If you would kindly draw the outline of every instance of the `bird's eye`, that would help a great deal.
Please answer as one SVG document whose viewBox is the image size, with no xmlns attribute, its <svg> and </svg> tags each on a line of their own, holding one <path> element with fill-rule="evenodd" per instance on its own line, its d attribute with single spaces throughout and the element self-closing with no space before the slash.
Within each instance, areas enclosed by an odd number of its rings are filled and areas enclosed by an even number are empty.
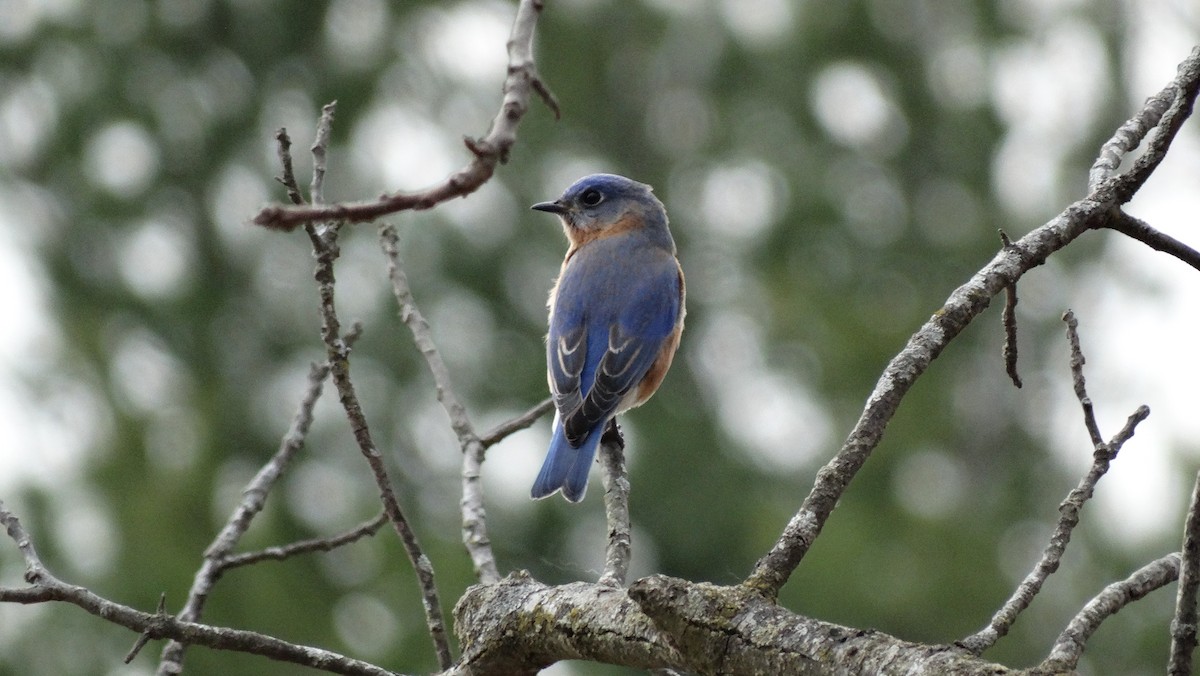
<svg viewBox="0 0 1200 676">
<path fill-rule="evenodd" d="M 594 207 L 601 203 L 603 199 L 603 195 L 599 190 L 593 189 L 589 189 L 582 193 L 580 200 L 585 207 Z"/>
</svg>

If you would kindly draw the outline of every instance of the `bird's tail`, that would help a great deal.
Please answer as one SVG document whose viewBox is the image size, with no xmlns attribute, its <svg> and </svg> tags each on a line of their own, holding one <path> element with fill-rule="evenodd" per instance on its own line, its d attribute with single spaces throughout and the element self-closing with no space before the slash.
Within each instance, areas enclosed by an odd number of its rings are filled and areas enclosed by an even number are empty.
<svg viewBox="0 0 1200 676">
<path fill-rule="evenodd" d="M 547 497 L 561 488 L 564 497 L 571 502 L 580 502 L 585 495 L 589 473 L 601 436 L 602 425 L 588 434 L 581 445 L 577 448 L 570 445 L 566 438 L 560 421 L 556 415 L 552 439 L 547 456 L 531 491 L 532 498 L 537 499 Z"/>
</svg>

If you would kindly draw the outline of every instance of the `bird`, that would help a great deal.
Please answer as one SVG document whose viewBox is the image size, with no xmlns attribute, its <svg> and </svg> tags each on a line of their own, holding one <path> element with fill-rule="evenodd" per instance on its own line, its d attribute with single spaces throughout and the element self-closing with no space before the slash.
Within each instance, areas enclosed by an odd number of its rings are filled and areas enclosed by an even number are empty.
<svg viewBox="0 0 1200 676">
<path fill-rule="evenodd" d="M 557 215 L 570 245 L 548 299 L 547 378 L 555 409 L 552 437 L 546 458 L 530 492 L 533 499 L 545 498 L 560 490 L 568 502 L 581 502 L 586 492 L 588 474 L 605 428 L 615 416 L 647 401 L 662 383 L 679 345 L 685 317 L 685 282 L 663 203 L 654 195 L 650 186 L 619 175 L 595 174 L 578 179 L 557 200 L 533 204 L 532 209 Z"/>
</svg>

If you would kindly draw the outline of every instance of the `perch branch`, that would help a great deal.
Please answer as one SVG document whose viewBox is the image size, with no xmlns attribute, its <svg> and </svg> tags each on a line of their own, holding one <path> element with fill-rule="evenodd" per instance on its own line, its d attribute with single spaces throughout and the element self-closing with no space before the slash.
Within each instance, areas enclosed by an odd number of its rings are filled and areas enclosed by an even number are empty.
<svg viewBox="0 0 1200 676">
<path fill-rule="evenodd" d="M 253 220 L 255 224 L 273 229 L 290 230 L 301 224 L 324 221 L 364 222 L 404 210 L 425 210 L 450 199 L 471 194 L 490 179 L 498 165 L 507 161 L 521 120 L 528 111 L 531 94 L 537 94 L 557 117 L 559 113 L 558 104 L 538 73 L 533 56 L 534 29 L 542 7 L 541 0 L 522 0 L 519 5 L 507 45 L 508 53 L 508 73 L 503 86 L 503 101 L 487 135 L 478 139 L 466 138 L 464 142 L 473 156 L 471 162 L 434 187 L 415 193 L 396 192 L 371 201 L 322 205 L 298 206 L 273 205 L 262 209 Z"/>
<path fill-rule="evenodd" d="M 1171 649 L 1167 672 L 1172 676 L 1189 676 L 1193 673 L 1192 656 L 1197 644 L 1198 619 L 1197 598 L 1200 593 L 1200 473 L 1198 473 L 1185 523 L 1175 614 L 1171 624 Z"/>
<path fill-rule="evenodd" d="M 1183 63 L 1173 84 L 1178 92 L 1162 119 L 1150 146 L 1129 171 L 1102 181 L 1087 197 L 1069 206 L 1059 215 L 1002 250 L 968 282 L 954 291 L 939 310 L 912 336 L 902 351 L 890 362 L 867 401 L 864 410 L 838 453 L 819 471 L 810 492 L 771 550 L 758 561 L 745 583 L 771 598 L 776 596 L 809 549 L 847 487 L 874 450 L 905 394 L 951 340 L 988 307 L 993 297 L 1089 229 L 1104 227 L 1157 167 L 1187 114 L 1200 82 L 1200 48 L 1195 49 Z"/>
<path fill-rule="evenodd" d="M 602 586 L 625 587 L 631 556 L 631 532 L 629 504 L 630 485 L 624 455 L 624 440 L 614 418 L 609 424 L 602 436 L 599 456 L 603 471 L 608 542 L 606 549 L 605 567 L 598 581 Z"/>
</svg>

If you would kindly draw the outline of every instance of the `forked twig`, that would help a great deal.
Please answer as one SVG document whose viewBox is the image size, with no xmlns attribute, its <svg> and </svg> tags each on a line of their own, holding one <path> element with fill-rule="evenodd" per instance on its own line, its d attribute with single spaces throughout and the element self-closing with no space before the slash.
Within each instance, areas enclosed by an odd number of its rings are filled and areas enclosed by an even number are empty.
<svg viewBox="0 0 1200 676">
<path fill-rule="evenodd" d="M 473 156 L 471 162 L 432 188 L 416 193 L 395 193 L 370 201 L 321 205 L 315 198 L 310 206 L 272 206 L 262 209 L 253 220 L 255 224 L 273 229 L 290 230 L 302 224 L 323 221 L 364 222 L 404 210 L 425 210 L 451 199 L 472 193 L 490 179 L 498 165 L 507 161 L 521 120 L 528 111 L 531 95 L 536 93 L 557 117 L 560 113 L 557 102 L 538 73 L 533 56 L 534 29 L 542 7 L 542 0 L 520 0 L 508 43 L 508 74 L 505 80 L 503 101 L 487 135 L 480 139 L 465 138 L 464 143 Z"/>
</svg>

